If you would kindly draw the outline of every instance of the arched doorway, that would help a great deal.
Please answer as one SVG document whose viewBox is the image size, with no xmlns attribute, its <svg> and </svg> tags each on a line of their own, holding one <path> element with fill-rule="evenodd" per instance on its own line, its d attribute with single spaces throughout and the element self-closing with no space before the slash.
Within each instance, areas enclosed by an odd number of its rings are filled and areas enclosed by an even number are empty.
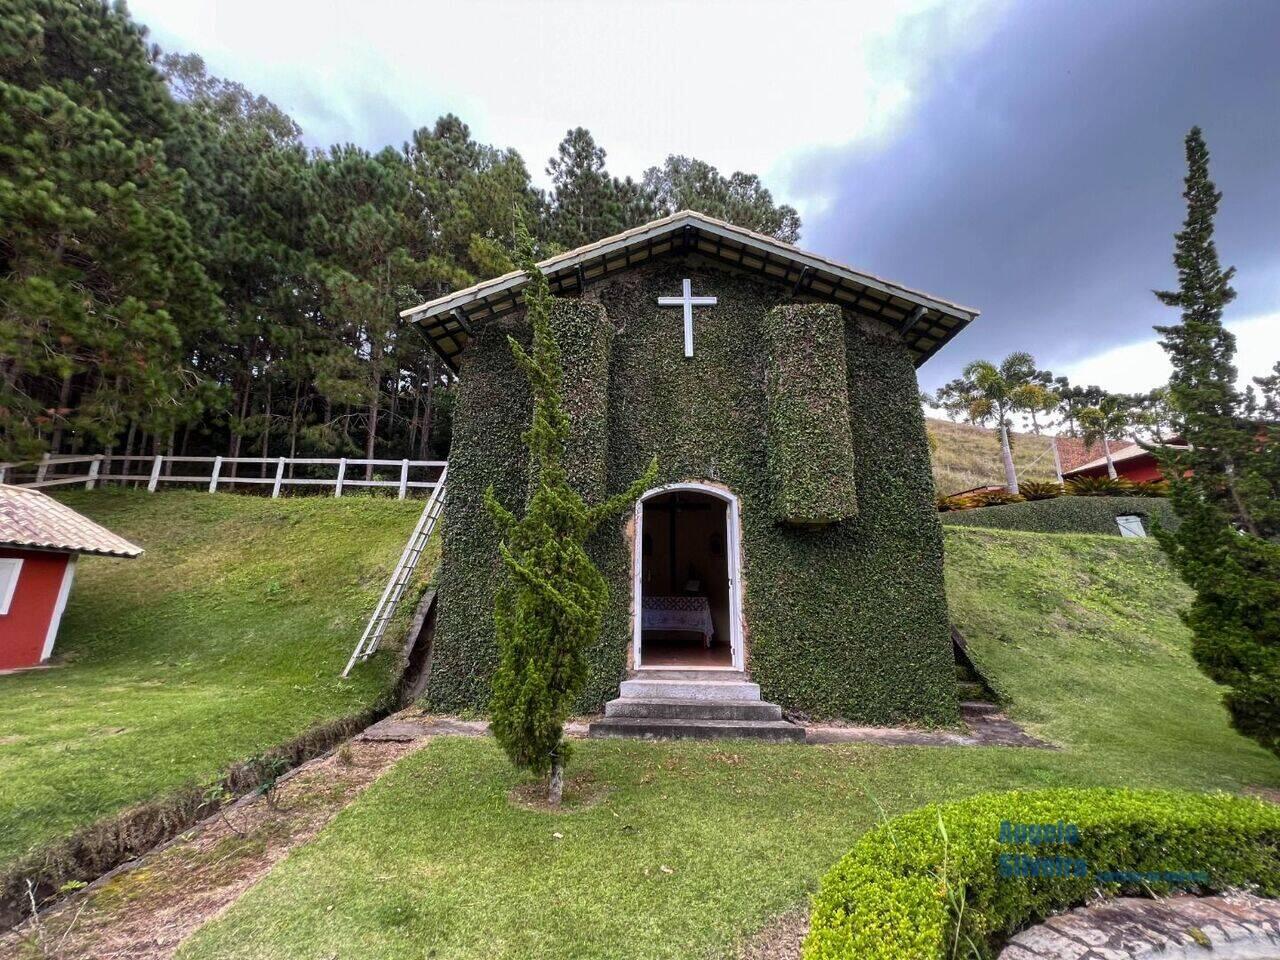
<svg viewBox="0 0 1280 960">
<path fill-rule="evenodd" d="M 676 483 L 645 492 L 636 505 L 633 599 L 634 620 L 633 663 L 637 669 L 743 669 L 739 519 L 738 499 L 726 490 L 701 483 Z"/>
</svg>

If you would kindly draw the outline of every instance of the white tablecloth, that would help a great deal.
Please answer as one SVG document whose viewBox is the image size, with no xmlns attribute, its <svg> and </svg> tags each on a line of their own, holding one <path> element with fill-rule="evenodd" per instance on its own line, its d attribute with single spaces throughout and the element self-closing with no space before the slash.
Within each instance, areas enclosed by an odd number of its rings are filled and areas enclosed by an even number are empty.
<svg viewBox="0 0 1280 960">
<path fill-rule="evenodd" d="M 705 645 L 709 648 L 714 632 L 714 626 L 708 600 L 704 597 L 681 597 L 645 596 L 642 602 L 642 629 L 651 630 L 684 631 L 702 633 Z"/>
</svg>

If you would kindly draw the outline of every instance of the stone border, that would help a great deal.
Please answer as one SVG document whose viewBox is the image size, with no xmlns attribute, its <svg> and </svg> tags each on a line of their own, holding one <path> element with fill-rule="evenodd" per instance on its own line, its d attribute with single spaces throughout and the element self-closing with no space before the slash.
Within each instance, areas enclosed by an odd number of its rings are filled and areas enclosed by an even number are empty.
<svg viewBox="0 0 1280 960">
<path fill-rule="evenodd" d="M 1275 960 L 1280 957 L 1280 901 L 1264 899 L 1248 894 L 1232 894 L 1200 898 L 1186 895 L 1160 900 L 1121 898 L 1073 910 L 1017 934 L 1000 954 L 998 960 L 1200 960 Z"/>
</svg>

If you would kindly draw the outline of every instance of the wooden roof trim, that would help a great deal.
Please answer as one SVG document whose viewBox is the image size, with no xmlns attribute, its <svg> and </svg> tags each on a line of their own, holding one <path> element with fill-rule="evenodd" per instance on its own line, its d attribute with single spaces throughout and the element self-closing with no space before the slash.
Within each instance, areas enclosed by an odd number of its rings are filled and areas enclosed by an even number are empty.
<svg viewBox="0 0 1280 960">
<path fill-rule="evenodd" d="M 691 248 L 716 256 L 727 240 L 753 250 L 765 261 L 760 271 L 772 276 L 785 276 L 774 258 L 810 268 L 890 297 L 899 297 L 914 305 L 922 305 L 968 322 L 977 317 L 979 311 L 845 266 L 819 255 L 806 252 L 777 240 L 692 211 L 682 211 L 673 215 L 542 261 L 537 265 L 548 277 L 592 260 L 604 259 L 608 263 L 610 255 L 623 251 L 625 264 L 632 247 L 660 238 L 688 226 L 717 238 L 721 242 L 704 248 L 698 237 L 693 239 Z M 513 271 L 499 277 L 402 311 L 400 316 L 417 321 L 522 287 L 525 281 L 523 271 Z"/>
</svg>

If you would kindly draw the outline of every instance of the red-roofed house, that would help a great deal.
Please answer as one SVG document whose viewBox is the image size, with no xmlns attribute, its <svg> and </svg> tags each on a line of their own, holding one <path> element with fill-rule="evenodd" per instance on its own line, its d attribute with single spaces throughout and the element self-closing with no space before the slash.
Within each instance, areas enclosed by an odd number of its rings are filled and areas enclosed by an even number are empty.
<svg viewBox="0 0 1280 960">
<path fill-rule="evenodd" d="M 53 650 L 60 621 L 70 593 L 77 557 L 81 554 L 134 558 L 143 553 L 142 549 L 120 537 L 63 504 L 35 490 L 0 484 L 0 671 L 32 667 L 48 660 Z"/>
<path fill-rule="evenodd" d="M 1111 457 L 1117 476 L 1137 483 L 1161 480 L 1162 476 L 1156 456 L 1136 442 L 1115 443 L 1110 448 Z M 1108 475 L 1107 459 L 1105 451 L 1099 443 L 1089 450 L 1094 456 L 1069 466 L 1066 457 L 1062 457 L 1063 463 L 1062 475 L 1064 480 L 1082 477 L 1099 477 Z M 1180 444 L 1167 444 L 1171 449 L 1186 449 Z"/>
</svg>

